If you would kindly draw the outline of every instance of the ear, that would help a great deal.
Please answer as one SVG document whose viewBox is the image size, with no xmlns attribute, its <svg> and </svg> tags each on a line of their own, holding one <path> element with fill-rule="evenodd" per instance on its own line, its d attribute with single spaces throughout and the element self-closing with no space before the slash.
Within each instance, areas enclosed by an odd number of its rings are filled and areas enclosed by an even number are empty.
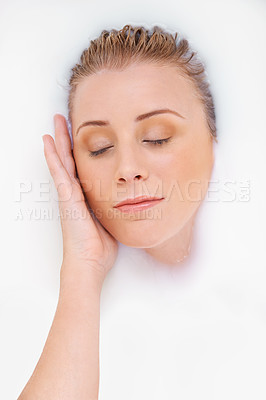
<svg viewBox="0 0 266 400">
<path fill-rule="evenodd" d="M 73 149 L 73 142 L 72 127 L 70 122 L 67 117 L 66 119 L 68 130 L 69 135 L 71 142 L 71 149 Z"/>
<path fill-rule="evenodd" d="M 74 161 L 75 167 L 75 171 L 77 180 L 80 182 L 80 180 L 78 174 L 77 167 L 75 161 L 73 149 L 71 149 L 72 157 Z"/>
</svg>

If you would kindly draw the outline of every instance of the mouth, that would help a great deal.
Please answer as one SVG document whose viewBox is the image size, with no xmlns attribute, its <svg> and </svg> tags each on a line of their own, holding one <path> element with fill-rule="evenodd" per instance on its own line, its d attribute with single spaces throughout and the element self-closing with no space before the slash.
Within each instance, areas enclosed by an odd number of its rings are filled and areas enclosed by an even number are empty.
<svg viewBox="0 0 266 400">
<path fill-rule="evenodd" d="M 141 211 L 154 206 L 163 200 L 165 199 L 163 198 L 159 198 L 140 196 L 141 197 L 137 197 L 134 199 L 128 199 L 117 204 L 117 205 L 113 207 L 116 208 L 124 212 L 130 212 Z"/>
</svg>

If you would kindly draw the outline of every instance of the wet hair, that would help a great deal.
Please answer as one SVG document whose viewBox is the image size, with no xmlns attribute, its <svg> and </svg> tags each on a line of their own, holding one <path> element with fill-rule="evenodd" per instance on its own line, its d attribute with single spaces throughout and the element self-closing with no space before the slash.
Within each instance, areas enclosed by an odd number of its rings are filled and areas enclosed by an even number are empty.
<svg viewBox="0 0 266 400">
<path fill-rule="evenodd" d="M 71 130 L 72 122 L 73 103 L 77 85 L 86 77 L 96 73 L 103 69 L 118 70 L 122 70 L 128 66 L 143 63 L 150 63 L 162 66 L 173 66 L 177 68 L 177 72 L 194 84 L 196 94 L 204 108 L 206 119 L 211 136 L 217 141 L 216 121 L 214 104 L 212 95 L 210 89 L 210 85 L 204 65 L 198 56 L 197 52 L 192 50 L 187 39 L 181 38 L 178 33 L 172 34 L 158 26 L 154 26 L 150 30 L 140 26 L 125 25 L 121 30 L 103 30 L 98 38 L 90 41 L 90 45 L 81 54 L 79 62 L 71 69 L 71 73 L 68 82 L 68 121 Z"/>
</svg>

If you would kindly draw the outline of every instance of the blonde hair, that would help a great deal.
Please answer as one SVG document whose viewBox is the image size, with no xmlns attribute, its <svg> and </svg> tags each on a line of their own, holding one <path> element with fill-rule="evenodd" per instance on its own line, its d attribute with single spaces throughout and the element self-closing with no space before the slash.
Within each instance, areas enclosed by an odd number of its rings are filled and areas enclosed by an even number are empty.
<svg viewBox="0 0 266 400">
<path fill-rule="evenodd" d="M 119 31 L 113 29 L 109 31 L 103 30 L 98 38 L 90 41 L 90 45 L 82 53 L 79 61 L 71 70 L 71 75 L 68 82 L 69 86 L 68 91 L 68 123 L 72 125 L 72 116 L 74 96 L 76 88 L 83 78 L 96 73 L 103 69 L 110 69 L 121 70 L 132 64 L 137 64 L 143 62 L 156 64 L 162 66 L 175 66 L 180 74 L 191 81 L 196 89 L 196 93 L 204 108 L 207 122 L 210 133 L 217 143 L 216 119 L 213 99 L 204 65 L 200 60 L 196 52 L 191 49 L 189 43 L 186 39 L 180 37 L 177 32 L 174 36 L 158 26 L 154 26 L 150 31 L 142 26 L 136 26 L 126 25 Z"/>
</svg>

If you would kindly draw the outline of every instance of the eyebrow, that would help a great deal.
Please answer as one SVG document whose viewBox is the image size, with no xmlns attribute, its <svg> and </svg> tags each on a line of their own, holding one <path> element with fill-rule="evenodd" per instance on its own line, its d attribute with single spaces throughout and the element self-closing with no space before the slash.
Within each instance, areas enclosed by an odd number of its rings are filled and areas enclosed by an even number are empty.
<svg viewBox="0 0 266 400">
<path fill-rule="evenodd" d="M 151 117 L 158 114 L 169 113 L 173 114 L 181 118 L 185 119 L 186 118 L 179 113 L 173 110 L 166 108 L 164 109 L 154 110 L 150 112 L 143 114 L 142 114 L 137 117 L 136 118 L 134 122 L 138 122 Z M 77 136 L 80 129 L 86 126 L 96 126 L 98 127 L 111 125 L 109 121 L 95 120 L 93 121 L 88 121 L 84 122 L 79 126 L 75 135 L 76 136 Z"/>
</svg>

